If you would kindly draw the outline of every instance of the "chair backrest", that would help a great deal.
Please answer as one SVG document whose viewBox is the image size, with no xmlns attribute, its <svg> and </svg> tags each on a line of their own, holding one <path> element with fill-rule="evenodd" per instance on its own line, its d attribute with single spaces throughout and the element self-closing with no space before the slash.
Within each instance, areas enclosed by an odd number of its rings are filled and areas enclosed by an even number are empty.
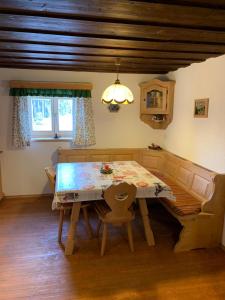
<svg viewBox="0 0 225 300">
<path fill-rule="evenodd" d="M 46 167 L 45 170 L 47 176 L 49 181 L 49 185 L 52 192 L 53 193 L 55 193 L 55 185 L 56 175 L 55 168 L 53 167 Z"/>
<path fill-rule="evenodd" d="M 104 198 L 111 210 L 108 214 L 107 212 L 106 218 L 110 219 L 112 222 L 115 221 L 129 220 L 132 216 L 132 212 L 128 209 L 130 208 L 133 201 L 135 200 L 136 194 L 137 189 L 135 185 L 126 183 L 127 182 L 123 182 L 117 185 L 112 185 L 104 191 Z"/>
</svg>

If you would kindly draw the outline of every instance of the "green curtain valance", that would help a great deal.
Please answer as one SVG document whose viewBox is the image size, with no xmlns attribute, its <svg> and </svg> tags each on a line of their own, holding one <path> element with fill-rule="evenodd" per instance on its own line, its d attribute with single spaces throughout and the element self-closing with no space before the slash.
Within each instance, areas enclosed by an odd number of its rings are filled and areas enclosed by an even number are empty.
<svg viewBox="0 0 225 300">
<path fill-rule="evenodd" d="M 10 92 L 9 95 L 12 96 L 39 96 L 58 97 L 68 97 L 91 98 L 91 90 L 80 90 L 60 89 L 44 89 L 26 88 L 10 88 Z"/>
</svg>

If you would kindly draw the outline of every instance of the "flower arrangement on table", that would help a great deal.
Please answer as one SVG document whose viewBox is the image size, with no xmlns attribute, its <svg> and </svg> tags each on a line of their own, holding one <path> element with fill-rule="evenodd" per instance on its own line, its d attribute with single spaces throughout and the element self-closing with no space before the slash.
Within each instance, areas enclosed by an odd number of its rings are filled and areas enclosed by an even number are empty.
<svg viewBox="0 0 225 300">
<path fill-rule="evenodd" d="M 102 166 L 100 170 L 101 173 L 104 174 L 110 174 L 114 171 L 113 170 L 108 164 L 102 164 Z"/>
</svg>

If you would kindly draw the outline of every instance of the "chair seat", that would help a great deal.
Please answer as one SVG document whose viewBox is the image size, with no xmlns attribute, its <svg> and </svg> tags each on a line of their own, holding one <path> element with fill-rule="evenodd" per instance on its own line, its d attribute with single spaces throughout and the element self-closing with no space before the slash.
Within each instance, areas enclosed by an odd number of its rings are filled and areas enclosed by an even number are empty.
<svg viewBox="0 0 225 300">
<path fill-rule="evenodd" d="M 172 201 L 168 199 L 164 198 L 159 199 L 166 204 L 169 208 L 177 214 L 181 216 L 184 216 L 197 214 L 201 212 L 201 201 L 200 201 L 197 199 L 196 199 L 187 193 L 183 193 L 185 194 L 176 194 L 176 201 Z"/>
</svg>

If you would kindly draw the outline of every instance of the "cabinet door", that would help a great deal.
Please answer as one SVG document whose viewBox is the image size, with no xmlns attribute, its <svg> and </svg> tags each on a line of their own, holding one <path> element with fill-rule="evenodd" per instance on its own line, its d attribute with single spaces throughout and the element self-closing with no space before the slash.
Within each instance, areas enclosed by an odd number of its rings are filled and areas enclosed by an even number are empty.
<svg viewBox="0 0 225 300">
<path fill-rule="evenodd" d="M 168 92 L 166 87 L 162 87 L 158 85 L 152 85 L 152 86 L 144 88 L 143 92 L 142 107 L 142 113 L 147 114 L 167 114 L 167 96 Z"/>
</svg>

